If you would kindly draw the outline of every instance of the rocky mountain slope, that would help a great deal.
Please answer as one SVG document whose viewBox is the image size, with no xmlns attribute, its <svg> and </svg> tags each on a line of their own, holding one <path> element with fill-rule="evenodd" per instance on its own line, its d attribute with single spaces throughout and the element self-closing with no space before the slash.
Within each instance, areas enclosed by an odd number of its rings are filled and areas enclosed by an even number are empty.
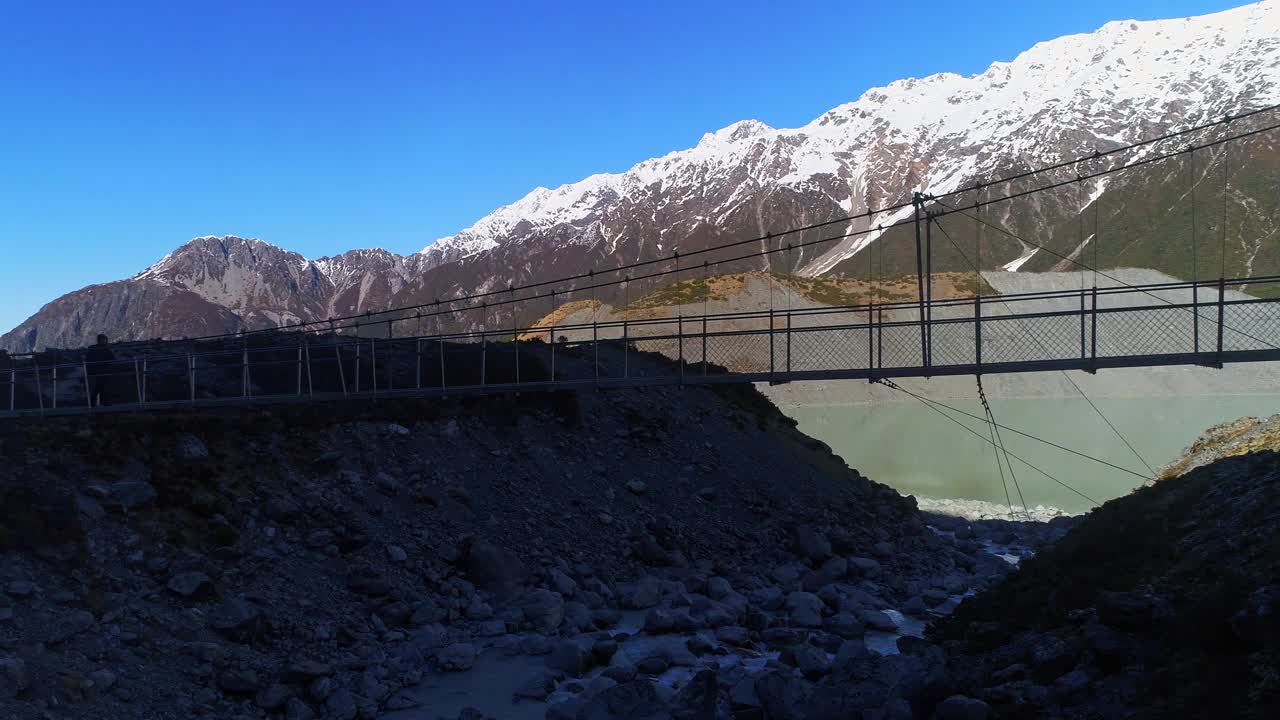
<svg viewBox="0 0 1280 720">
<path fill-rule="evenodd" d="M 1280 1 L 1269 0 L 1213 15 L 1150 22 L 1114 21 L 1093 33 L 1048 40 L 971 78 L 950 74 L 898 81 L 829 111 L 799 129 L 776 129 L 751 119 L 708 134 L 694 147 L 640 163 L 625 173 L 598 175 L 553 190 L 542 188 L 411 257 L 363 250 L 313 262 L 262 243 L 231 238 L 198 238 L 131 280 L 88 288 L 58 299 L 0 340 L 10 351 L 82 343 L 100 329 L 119 337 L 174 336 L 371 311 L 612 267 L 843 217 L 904 201 L 913 191 L 942 192 L 1280 101 Z M 1276 243 L 1280 154 L 1274 133 L 1200 155 L 1195 168 L 1176 160 L 990 209 L 988 218 L 1065 256 L 1085 255 L 1103 266 L 1154 267 L 1182 277 L 1280 272 L 1280 243 Z M 914 270 L 914 249 L 905 234 L 872 235 L 775 255 L 731 270 L 770 269 L 810 275 L 866 273 L 873 253 L 890 274 Z M 981 251 L 983 266 L 1049 270 L 1061 261 L 1006 234 L 974 231 L 971 222 L 946 222 L 959 245 Z M 792 245 L 896 221 L 910 211 L 898 211 L 785 238 Z M 1223 236 L 1212 248 L 1192 253 L 1190 185 L 1196 184 L 1196 240 Z M 939 243 L 936 269 L 968 269 L 968 259 Z M 1093 228 L 1081 224 L 1080 217 L 1096 217 Z"/>
<path fill-rule="evenodd" d="M 952 618 L 937 625 L 932 636 L 945 642 L 954 668 L 967 678 L 960 685 L 991 704 L 1001 718 L 1059 717 L 1063 718 L 1174 717 L 1271 718 L 1280 713 L 1280 519 L 1280 416 L 1262 420 L 1250 418 L 1211 429 L 1154 485 L 1108 503 L 1089 515 L 1058 544 L 1024 563 L 1016 575 L 962 606 Z"/>
<path fill-rule="evenodd" d="M 893 716 L 976 700 L 952 698 L 938 650 L 917 638 L 925 620 L 951 612 L 963 591 L 986 586 L 1013 567 L 989 551 L 991 541 L 1027 548 L 1062 532 L 1058 526 L 993 522 L 981 526 L 918 514 L 911 500 L 856 474 L 747 387 L 548 394 L 466 400 L 277 409 L 267 412 L 64 420 L 0 427 L 0 530 L 0 718 L 289 718 L 552 717 L 838 717 L 865 709 Z M 481 715 L 448 709 L 459 700 L 485 708 Z M 849 693 L 851 672 L 867 678 Z"/>
</svg>

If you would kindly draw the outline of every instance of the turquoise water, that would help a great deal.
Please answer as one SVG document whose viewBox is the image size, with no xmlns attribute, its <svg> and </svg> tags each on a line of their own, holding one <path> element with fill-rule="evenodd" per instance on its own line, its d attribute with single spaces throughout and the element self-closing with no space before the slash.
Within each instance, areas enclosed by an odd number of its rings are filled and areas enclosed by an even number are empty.
<svg viewBox="0 0 1280 720">
<path fill-rule="evenodd" d="M 969 498 L 1005 504 L 1006 498 L 992 447 L 920 403 L 891 403 L 788 408 L 786 412 L 798 421 L 800 430 L 827 443 L 855 469 L 906 494 L 945 498 Z M 1155 470 L 1172 461 L 1208 426 L 1248 415 L 1280 414 L 1280 395 L 1095 399 L 1095 403 Z M 1149 471 L 1081 398 L 993 400 L 992 408 L 1000 424 L 1030 433 L 1148 476 Z M 1044 445 L 1006 430 L 1002 432 L 1005 448 L 1100 503 L 1124 494 L 1141 485 L 1144 479 Z M 1009 482 L 1009 493 L 1017 505 L 1019 486 L 1028 505 L 1046 504 L 1075 512 L 1087 510 L 1092 503 L 1015 459 L 1012 463 L 1018 486 Z M 957 400 L 946 403 L 982 417 L 982 406 L 976 401 Z M 987 438 L 987 426 L 979 420 L 960 417 L 970 427 Z"/>
</svg>

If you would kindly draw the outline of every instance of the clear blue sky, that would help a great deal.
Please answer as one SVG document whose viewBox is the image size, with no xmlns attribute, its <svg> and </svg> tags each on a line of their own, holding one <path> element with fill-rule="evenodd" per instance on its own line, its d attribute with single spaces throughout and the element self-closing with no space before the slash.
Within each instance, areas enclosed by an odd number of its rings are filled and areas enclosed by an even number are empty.
<svg viewBox="0 0 1280 720">
<path fill-rule="evenodd" d="M 1075 0 L 1071 2 L 790 2 L 507 3 L 461 2 L 65 2 L 5 2 L 0 20 L 0 331 L 8 330 L 61 292 L 132 275 L 193 236 L 231 233 L 260 238 L 314 258 L 369 245 L 411 253 L 540 185 L 553 186 L 693 145 L 703 133 L 749 117 L 782 127 L 799 125 L 874 85 L 940 71 L 979 73 L 993 60 L 1007 60 L 1039 40 L 1094 29 L 1108 20 L 1201 14 L 1241 4 L 1203 0 Z"/>
</svg>

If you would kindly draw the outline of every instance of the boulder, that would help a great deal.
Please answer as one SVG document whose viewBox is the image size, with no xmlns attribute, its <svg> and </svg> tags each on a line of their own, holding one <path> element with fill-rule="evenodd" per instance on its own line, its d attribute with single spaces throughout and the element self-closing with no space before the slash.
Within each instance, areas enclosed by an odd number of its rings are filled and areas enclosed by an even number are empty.
<svg viewBox="0 0 1280 720">
<path fill-rule="evenodd" d="M 213 586 L 209 577 L 202 572 L 184 572 L 173 575 L 166 584 L 169 591 L 184 598 L 199 599 L 211 596 L 213 592 Z"/>
<path fill-rule="evenodd" d="M 589 700 L 576 714 L 576 720 L 614 720 L 618 718 L 626 718 L 630 720 L 666 720 L 672 717 L 670 709 L 662 700 L 654 683 L 638 680 L 617 685 L 601 692 Z"/>
<path fill-rule="evenodd" d="M 565 604 L 563 597 L 557 593 L 542 589 L 534 589 L 521 596 L 516 603 L 520 609 L 524 619 L 531 624 L 536 632 L 547 634 L 555 632 L 559 627 L 564 618 Z"/>
<path fill-rule="evenodd" d="M 139 509 L 155 502 L 157 498 L 157 492 L 150 482 L 140 479 L 122 481 L 111 484 L 109 491 L 108 504 L 113 507 L 128 511 Z"/>
<path fill-rule="evenodd" d="M 796 591 L 787 595 L 786 602 L 786 607 L 791 617 L 792 625 L 814 628 L 822 626 L 824 602 L 813 593 Z"/>
<path fill-rule="evenodd" d="M 448 672 L 466 671 L 472 668 L 477 656 L 477 651 L 474 645 L 467 643 L 453 643 L 436 652 L 436 660 L 441 670 Z"/>
<path fill-rule="evenodd" d="M 220 604 L 209 613 L 208 622 L 210 629 L 227 638 L 240 643 L 250 643 L 264 636 L 269 630 L 269 623 L 259 608 L 248 600 L 241 598 L 235 598 Z"/>
<path fill-rule="evenodd" d="M 527 577 L 527 570 L 519 558 L 505 548 L 483 540 L 475 540 L 468 547 L 463 561 L 464 569 L 468 577 L 478 588 L 491 592 L 506 595 L 515 593 L 524 583 Z"/>
<path fill-rule="evenodd" d="M 575 677 L 581 677 L 592 665 L 592 646 L 587 639 L 574 638 L 564 640 L 556 644 L 546 659 L 547 667 Z"/>
<path fill-rule="evenodd" d="M 961 695 L 952 695 L 944 700 L 935 707 L 935 720 L 986 720 L 990 717 L 991 711 L 989 706 L 981 700 Z"/>
<path fill-rule="evenodd" d="M 801 525 L 796 528 L 794 540 L 796 553 L 814 563 L 819 563 L 832 556 L 832 546 L 828 538 L 811 525 Z"/>
<path fill-rule="evenodd" d="M 662 591 L 662 584 L 657 578 L 650 576 L 645 576 L 638 581 L 627 599 L 628 606 L 634 609 L 647 609 L 655 606 L 661 601 Z"/>
</svg>

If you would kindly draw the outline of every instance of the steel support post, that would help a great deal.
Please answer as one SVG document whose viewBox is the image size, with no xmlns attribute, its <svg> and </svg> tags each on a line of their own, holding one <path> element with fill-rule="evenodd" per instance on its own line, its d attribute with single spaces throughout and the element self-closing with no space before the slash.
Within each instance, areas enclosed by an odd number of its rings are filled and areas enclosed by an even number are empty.
<svg viewBox="0 0 1280 720">
<path fill-rule="evenodd" d="M 349 394 L 345 377 L 345 371 L 339 343 L 336 334 L 334 337 L 334 349 L 341 389 L 345 398 Z"/>
<path fill-rule="evenodd" d="M 877 341 L 877 367 L 883 369 L 884 365 L 883 356 L 883 307 L 877 308 L 877 329 L 876 333 Z"/>
<path fill-rule="evenodd" d="M 683 354 L 683 317 L 681 314 L 678 318 L 678 357 L 680 382 L 683 386 L 685 379 L 685 364 Z"/>
<path fill-rule="evenodd" d="M 1217 365 L 1221 368 L 1224 345 L 1225 293 L 1225 280 L 1220 278 L 1218 284 L 1218 300 L 1217 345 Z"/>
<path fill-rule="evenodd" d="M 1194 353 L 1198 354 L 1200 350 L 1200 322 L 1198 296 L 1199 282 L 1193 278 L 1192 282 L 1193 303 L 1193 333 Z"/>
<path fill-rule="evenodd" d="M 702 362 L 702 374 L 705 378 L 707 374 L 707 319 L 705 311 L 702 318 L 701 348 Z"/>
<path fill-rule="evenodd" d="M 1080 313 L 1080 356 L 1082 360 L 1087 357 L 1086 340 L 1086 295 L 1085 290 L 1081 288 L 1079 297 Z"/>
<path fill-rule="evenodd" d="M 981 296 L 977 295 L 974 300 L 975 334 L 975 363 L 978 369 L 978 374 L 981 375 L 982 359 L 982 311 Z"/>
<path fill-rule="evenodd" d="M 1093 285 L 1091 294 L 1092 296 L 1091 306 L 1090 321 L 1090 349 L 1091 366 L 1088 371 L 1091 374 L 1096 374 L 1097 346 L 1097 329 L 1098 303 L 1097 286 Z"/>
<path fill-rule="evenodd" d="M 38 399 L 40 412 L 43 413 L 45 409 L 43 394 L 40 379 L 40 369 L 37 361 L 33 355 L 33 363 L 36 394 Z"/>
<path fill-rule="evenodd" d="M 923 202 L 921 193 L 917 192 L 913 194 L 914 217 L 913 218 L 915 241 L 917 274 L 918 304 L 921 350 L 921 363 L 923 367 L 927 362 L 927 341 L 925 321 L 925 301 L 923 251 L 923 239 L 921 229 L 922 208 Z"/>
<path fill-rule="evenodd" d="M 767 334 L 769 344 L 770 356 L 770 382 L 776 382 L 776 372 L 774 327 L 775 327 L 774 311 L 772 306 L 769 311 L 769 330 Z"/>
<path fill-rule="evenodd" d="M 926 313 L 925 325 L 926 331 L 926 344 L 925 367 L 932 367 L 932 252 L 932 228 L 933 222 L 932 211 L 926 215 L 925 234 L 926 238 L 925 253 L 925 293 L 926 301 L 925 305 Z"/>
<path fill-rule="evenodd" d="M 306 366 L 307 390 L 308 397 L 314 397 L 313 373 L 309 348 L 309 343 L 304 339 L 302 348 Z"/>
<path fill-rule="evenodd" d="M 791 356 L 792 353 L 791 314 L 789 310 L 786 315 L 786 358 L 785 362 L 786 374 L 790 375 L 792 369 Z"/>
<path fill-rule="evenodd" d="M 869 303 L 867 309 L 867 331 L 868 335 L 867 339 L 868 345 L 867 367 L 868 371 L 874 369 L 875 359 L 874 315 L 874 306 Z M 868 378 L 868 382 L 872 382 L 872 378 L 869 373 Z"/>
</svg>

